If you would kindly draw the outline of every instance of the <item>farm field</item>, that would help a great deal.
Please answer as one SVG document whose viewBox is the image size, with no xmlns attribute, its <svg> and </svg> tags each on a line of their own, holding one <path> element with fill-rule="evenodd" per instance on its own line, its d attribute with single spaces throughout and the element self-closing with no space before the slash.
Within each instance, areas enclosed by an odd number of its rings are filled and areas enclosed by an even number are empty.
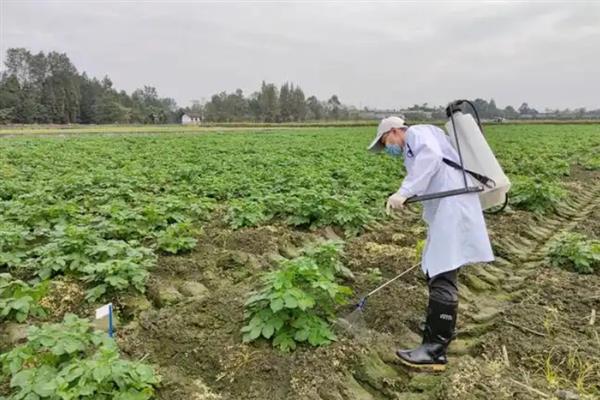
<svg viewBox="0 0 600 400">
<path fill-rule="evenodd" d="M 305 128 L 344 127 L 372 127 L 377 125 L 376 121 L 319 121 L 313 122 L 267 123 L 238 122 L 224 123 L 205 123 L 201 125 L 183 125 L 179 124 L 163 125 L 91 125 L 54 125 L 50 124 L 28 125 L 8 125 L 0 127 L 0 136 L 24 136 L 47 135 L 116 134 L 130 134 L 137 133 L 141 134 L 174 133 L 193 133 L 220 132 L 233 130 L 238 131 L 243 130 L 247 132 L 259 127 L 260 131 L 273 130 L 283 130 Z"/>
<path fill-rule="evenodd" d="M 182 133 L 178 128 L 128 132 L 124 129 L 29 137 L 11 131 L 0 143 L 0 398 L 58 398 L 49 394 L 61 390 L 75 398 L 170 399 L 320 399 L 327 400 L 540 399 L 578 394 L 583 400 L 600 398 L 600 304 L 600 125 L 588 124 L 488 125 L 485 135 L 514 185 L 507 211 L 485 217 L 497 260 L 493 263 L 462 268 L 458 336 L 450 347 L 450 368 L 442 375 L 416 374 L 395 363 L 393 349 L 416 344 L 428 293 L 420 270 L 407 275 L 369 300 L 364 314 L 367 331 L 346 331 L 335 322 L 335 316 L 345 316 L 364 293 L 416 263 L 425 231 L 418 205 L 387 218 L 382 211 L 387 196 L 399 187 L 403 173 L 400 160 L 366 152 L 375 127 L 238 128 Z M 117 315 L 115 342 L 87 332 L 85 323 L 68 314 L 90 319 L 95 308 L 112 301 Z M 127 394 L 110 384 L 112 375 L 127 387 Z M 23 331 L 29 326 L 46 326 L 30 334 L 28 342 Z M 269 289 L 281 298 L 260 298 Z"/>
</svg>

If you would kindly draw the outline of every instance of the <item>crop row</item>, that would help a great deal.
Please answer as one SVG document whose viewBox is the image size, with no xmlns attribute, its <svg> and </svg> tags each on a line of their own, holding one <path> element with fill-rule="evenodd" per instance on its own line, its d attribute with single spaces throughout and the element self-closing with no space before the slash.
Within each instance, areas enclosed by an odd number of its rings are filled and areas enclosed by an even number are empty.
<svg viewBox="0 0 600 400">
<path fill-rule="evenodd" d="M 94 300 L 112 291 L 133 287 L 141 291 L 158 252 L 175 253 L 193 248 L 203 225 L 219 214 L 231 228 L 280 223 L 302 228 L 336 225 L 350 233 L 357 233 L 370 221 L 382 217 L 382 205 L 387 195 L 398 188 L 403 172 L 401 162 L 382 155 L 376 156 L 364 151 L 373 133 L 367 128 L 307 129 L 293 131 L 189 135 L 21 138 L 5 139 L 0 151 L 0 267 L 21 278 L 42 280 L 63 274 L 71 275 L 88 283 L 88 299 Z M 597 168 L 600 129 L 593 125 L 531 126 L 488 126 L 488 137 L 506 170 L 514 181 L 513 205 L 537 212 L 549 212 L 567 195 L 560 181 L 576 162 L 587 168 Z"/>
</svg>

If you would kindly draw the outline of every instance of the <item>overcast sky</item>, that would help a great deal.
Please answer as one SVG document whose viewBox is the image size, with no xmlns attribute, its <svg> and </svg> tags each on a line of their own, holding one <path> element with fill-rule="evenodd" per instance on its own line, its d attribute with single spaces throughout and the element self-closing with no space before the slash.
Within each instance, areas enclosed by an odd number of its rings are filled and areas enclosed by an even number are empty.
<svg viewBox="0 0 600 400">
<path fill-rule="evenodd" d="M 258 89 L 262 80 L 279 84 L 289 81 L 299 84 L 308 96 L 313 94 L 324 100 L 336 93 L 345 104 L 397 109 L 417 103 L 444 104 L 455 98 L 493 97 L 499 106 L 510 104 L 518 107 L 524 100 L 541 111 L 546 107 L 577 107 L 600 108 L 600 1 L 578 2 L 413 2 L 293 2 L 101 1 L 0 0 L 0 45 L 3 59 L 8 47 L 25 47 L 34 52 L 53 50 L 66 53 L 79 70 L 96 77 L 109 76 L 117 89 L 131 91 L 144 85 L 156 86 L 161 96 L 173 97 L 182 106 L 224 90 L 229 92 L 241 87 L 247 95 Z"/>
</svg>

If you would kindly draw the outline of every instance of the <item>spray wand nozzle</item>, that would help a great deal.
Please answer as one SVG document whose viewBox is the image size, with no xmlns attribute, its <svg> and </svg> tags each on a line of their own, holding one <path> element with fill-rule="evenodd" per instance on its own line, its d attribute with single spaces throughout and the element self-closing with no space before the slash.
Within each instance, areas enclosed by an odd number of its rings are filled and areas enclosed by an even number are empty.
<svg viewBox="0 0 600 400">
<path fill-rule="evenodd" d="M 358 303 L 357 302 L 356 308 L 362 310 L 366 304 L 367 298 L 368 297 L 362 297 Z"/>
</svg>

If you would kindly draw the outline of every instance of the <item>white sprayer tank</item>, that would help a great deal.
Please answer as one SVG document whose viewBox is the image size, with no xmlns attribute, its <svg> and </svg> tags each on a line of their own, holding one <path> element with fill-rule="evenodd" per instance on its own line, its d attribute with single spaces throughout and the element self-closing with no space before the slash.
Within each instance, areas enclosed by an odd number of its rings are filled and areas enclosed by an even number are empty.
<svg viewBox="0 0 600 400">
<path fill-rule="evenodd" d="M 511 184 L 493 153 L 478 125 L 472 116 L 458 111 L 453 114 L 454 121 L 456 125 L 456 133 L 459 137 L 460 149 L 463 158 L 464 168 L 486 176 L 492 179 L 496 183 L 493 188 L 484 187 L 484 191 L 479 194 L 482 207 L 483 210 L 496 206 L 502 206 L 505 202 L 506 196 Z M 456 148 L 456 141 L 452 124 L 452 119 L 449 119 L 445 126 L 452 145 Z"/>
</svg>

